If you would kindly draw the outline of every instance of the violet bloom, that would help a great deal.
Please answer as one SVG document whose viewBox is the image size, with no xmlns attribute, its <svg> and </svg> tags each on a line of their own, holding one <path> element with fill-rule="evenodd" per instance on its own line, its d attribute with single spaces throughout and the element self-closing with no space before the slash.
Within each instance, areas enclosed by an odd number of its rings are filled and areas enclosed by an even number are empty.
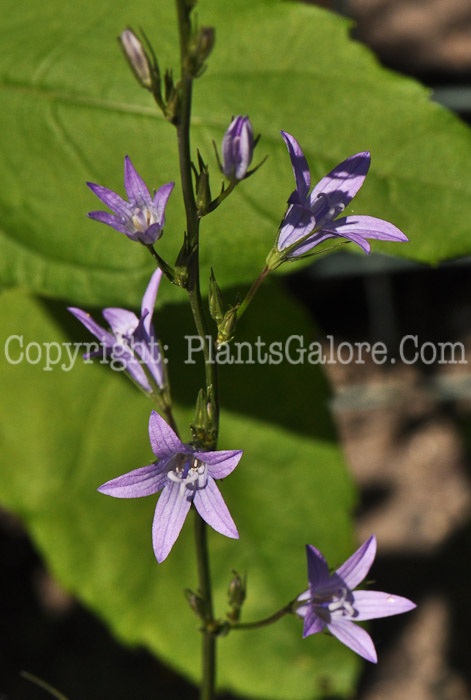
<svg viewBox="0 0 471 700">
<path fill-rule="evenodd" d="M 223 159 L 222 170 L 225 175 L 231 180 L 239 181 L 245 178 L 253 156 L 254 144 L 252 125 L 248 117 L 237 116 L 232 121 L 225 134 L 222 144 L 222 151 Z"/>
<path fill-rule="evenodd" d="M 105 483 L 97 489 L 102 493 L 119 498 L 136 498 L 154 494 L 162 490 L 155 511 L 152 530 L 153 547 L 156 558 L 160 564 L 167 557 L 179 534 L 191 505 L 193 502 L 201 517 L 216 531 L 230 538 L 239 538 L 238 532 L 230 514 L 214 480 L 224 478 L 234 470 L 242 455 L 242 451 L 218 451 L 206 452 L 195 450 L 191 445 L 182 443 L 163 418 L 153 411 L 149 421 L 149 434 L 151 446 L 158 460 L 149 465 L 132 471 Z"/>
<path fill-rule="evenodd" d="M 296 613 L 304 619 L 303 637 L 320 632 L 325 628 L 347 646 L 370 662 L 377 663 L 377 656 L 373 641 L 366 631 L 353 623 L 359 621 L 385 617 L 403 613 L 415 608 L 415 604 L 406 598 L 384 592 L 363 590 L 353 590 L 366 576 L 373 562 L 376 552 L 376 540 L 374 534 L 341 566 L 331 575 L 326 561 L 322 554 L 312 545 L 306 545 L 307 554 L 309 589 L 297 598 L 303 603 L 296 609 Z"/>
<path fill-rule="evenodd" d="M 124 183 L 129 202 L 107 188 L 87 181 L 88 186 L 100 200 L 116 213 L 112 214 L 101 211 L 95 211 L 88 213 L 89 217 L 106 224 L 123 233 L 132 240 L 148 245 L 154 244 L 161 236 L 165 221 L 165 207 L 174 186 L 173 182 L 164 185 L 156 192 L 152 198 L 146 185 L 133 166 L 130 158 L 126 155 L 124 166 Z"/>
<path fill-rule="evenodd" d="M 407 237 L 393 224 L 378 218 L 362 215 L 352 215 L 336 219 L 339 214 L 347 207 L 364 183 L 370 164 L 370 152 L 364 152 L 355 154 L 338 165 L 309 192 L 311 184 L 310 171 L 302 150 L 295 138 L 282 130 L 282 135 L 287 145 L 296 182 L 296 189 L 288 199 L 289 207 L 280 227 L 276 243 L 267 260 L 268 265 L 273 269 L 286 260 L 295 259 L 309 252 L 316 246 L 328 239 L 343 237 L 359 245 L 367 254 L 371 251 L 367 238 L 390 241 L 408 241 Z"/>
<path fill-rule="evenodd" d="M 151 393 L 156 389 L 163 389 L 165 384 L 165 376 L 160 346 L 152 324 L 152 319 L 155 302 L 162 274 L 161 270 L 157 269 L 152 276 L 142 299 L 140 320 L 132 311 L 119 308 L 107 308 L 102 311 L 104 317 L 111 327 L 111 331 L 106 330 L 96 323 L 88 313 L 75 307 L 68 307 L 69 311 L 94 335 L 99 339 L 103 347 L 102 351 L 98 350 L 84 355 L 85 359 L 96 356 L 106 356 L 111 359 L 113 368 L 117 365 L 122 369 L 124 368 L 138 385 L 146 392 Z M 152 387 L 151 382 L 156 385 Z"/>
</svg>

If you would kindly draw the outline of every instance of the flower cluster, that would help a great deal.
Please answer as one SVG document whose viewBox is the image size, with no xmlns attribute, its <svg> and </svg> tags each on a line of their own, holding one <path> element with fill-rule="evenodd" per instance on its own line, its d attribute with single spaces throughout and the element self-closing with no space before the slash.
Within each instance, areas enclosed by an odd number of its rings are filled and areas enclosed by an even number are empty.
<svg viewBox="0 0 471 700">
<path fill-rule="evenodd" d="M 153 550 L 159 563 L 166 559 L 175 543 L 192 506 L 213 529 L 230 538 L 239 538 L 238 531 L 215 481 L 226 477 L 237 467 L 242 455 L 242 450 L 206 451 L 199 448 L 205 442 L 183 443 L 176 433 L 169 405 L 163 404 L 168 421 L 153 410 L 149 420 L 149 438 L 156 460 L 108 481 L 98 488 L 101 493 L 118 498 L 137 498 L 161 493 L 156 505 L 152 529 Z M 340 163 L 311 190 L 311 177 L 306 159 L 296 139 L 286 132 L 281 132 L 289 152 L 296 185 L 288 200 L 288 207 L 273 247 L 267 258 L 267 267 L 251 289 L 254 293 L 266 274 L 286 261 L 292 261 L 309 255 L 314 248 L 326 240 L 340 238 L 354 242 L 367 253 L 371 250 L 368 240 L 407 241 L 407 237 L 393 224 L 371 216 L 340 216 L 364 183 L 370 164 L 370 152 L 358 153 Z M 354 622 L 404 613 L 416 606 L 406 598 L 382 592 L 355 589 L 368 573 L 376 554 L 376 540 L 373 534 L 337 571 L 331 573 L 321 551 L 307 544 L 309 588 L 281 612 L 294 612 L 304 620 L 304 637 L 326 630 L 369 662 L 377 662 L 375 647 L 368 633 Z M 136 383 L 149 395 L 167 390 L 165 369 L 152 319 L 155 302 L 162 274 L 158 269 L 152 276 L 142 300 L 140 319 L 131 311 L 115 308 L 103 309 L 103 315 L 112 330 L 103 329 L 84 311 L 73 307 L 69 309 L 101 342 L 108 355 L 119 355 L 122 365 Z M 109 189 L 93 183 L 87 185 L 114 213 L 94 211 L 89 216 L 116 229 L 133 240 L 151 247 L 161 237 L 165 219 L 165 207 L 175 183 L 164 184 L 153 197 L 126 155 L 124 170 L 124 183 L 129 202 Z M 194 169 L 201 196 L 200 217 L 216 208 L 240 181 L 255 172 L 249 170 L 255 143 L 249 117 L 236 116 L 232 121 L 223 138 L 221 170 L 230 182 L 217 199 L 210 202 L 208 168 L 199 155 L 200 172 Z M 151 79 L 146 54 L 131 31 L 122 36 L 123 47 L 140 82 L 147 88 Z M 240 303 L 224 314 L 222 296 L 212 274 L 211 310 L 220 332 L 228 318 L 235 324 Z M 231 591 L 232 622 L 237 622 L 245 595 L 245 585 L 237 575 Z M 152 248 L 159 265 L 166 265 Z M 202 404 L 209 417 L 205 393 Z"/>
</svg>

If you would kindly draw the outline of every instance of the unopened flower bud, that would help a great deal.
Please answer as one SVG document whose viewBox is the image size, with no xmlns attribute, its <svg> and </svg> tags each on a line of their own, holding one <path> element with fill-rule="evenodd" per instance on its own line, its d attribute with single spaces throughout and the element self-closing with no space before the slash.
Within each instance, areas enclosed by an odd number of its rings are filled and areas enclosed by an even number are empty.
<svg viewBox="0 0 471 700">
<path fill-rule="evenodd" d="M 233 571 L 234 577 L 231 581 L 228 588 L 228 592 L 229 604 L 233 606 L 241 607 L 246 597 L 246 575 L 242 578 L 238 572 Z"/>
<path fill-rule="evenodd" d="M 152 72 L 151 64 L 142 44 L 134 32 L 129 29 L 125 29 L 122 33 L 119 38 L 120 43 L 124 54 L 131 68 L 140 84 L 147 89 L 151 89 L 153 85 Z"/>
<path fill-rule="evenodd" d="M 228 179 L 239 181 L 245 178 L 253 156 L 254 144 L 253 132 L 251 123 L 248 117 L 237 116 L 232 121 L 224 136 L 222 144 L 222 153 L 223 157 L 222 170 Z"/>
<path fill-rule="evenodd" d="M 228 588 L 228 601 L 231 608 L 230 612 L 226 614 L 228 618 L 233 624 L 239 621 L 241 613 L 241 609 L 246 598 L 247 580 L 246 574 L 242 577 L 235 571 L 233 571 L 234 577 L 231 581 Z"/>
<path fill-rule="evenodd" d="M 194 78 L 200 77 L 203 73 L 205 69 L 204 63 L 209 56 L 214 46 L 215 38 L 215 32 L 213 27 L 202 27 L 195 31 L 191 39 L 189 46 L 187 59 L 185 65 L 186 70 L 189 75 Z"/>
<path fill-rule="evenodd" d="M 221 291 L 216 281 L 213 270 L 211 268 L 211 273 L 209 287 L 209 302 L 210 314 L 212 318 L 217 324 L 221 323 L 224 317 L 224 304 Z"/>
<path fill-rule="evenodd" d="M 229 309 L 225 314 L 222 321 L 218 326 L 218 331 L 216 343 L 217 347 L 219 347 L 226 343 L 230 342 L 232 340 L 235 330 L 237 322 L 237 312 L 240 305 L 237 305 Z"/>
<path fill-rule="evenodd" d="M 196 615 L 202 619 L 204 619 L 205 615 L 205 606 L 204 601 L 201 596 L 196 593 L 190 589 L 185 589 L 184 593 L 187 600 L 191 608 Z"/>
</svg>

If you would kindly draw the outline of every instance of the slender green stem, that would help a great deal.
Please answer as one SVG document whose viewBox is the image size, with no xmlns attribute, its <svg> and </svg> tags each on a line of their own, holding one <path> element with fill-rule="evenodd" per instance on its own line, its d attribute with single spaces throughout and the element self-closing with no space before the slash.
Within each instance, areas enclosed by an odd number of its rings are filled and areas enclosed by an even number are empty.
<svg viewBox="0 0 471 700">
<path fill-rule="evenodd" d="M 237 623 L 232 625 L 230 629 L 236 630 L 240 630 L 255 629 L 270 625 L 276 622 L 284 616 L 289 613 L 293 613 L 293 607 L 296 602 L 296 599 L 289 603 L 283 608 L 272 615 L 268 617 L 258 621 L 246 623 Z"/>
<path fill-rule="evenodd" d="M 199 222 L 192 178 L 190 138 L 190 128 L 192 89 L 192 79 L 186 71 L 188 45 L 191 34 L 191 27 L 189 3 L 185 0 L 176 0 L 180 42 L 181 64 L 181 77 L 179 87 L 179 96 L 180 104 L 176 126 L 182 189 L 186 218 L 188 247 L 187 270 L 187 291 L 196 328 L 203 345 L 205 364 L 205 378 L 207 395 L 212 397 L 211 411 L 213 443 L 208 449 L 215 449 L 217 441 L 218 421 L 219 413 L 217 364 L 211 361 L 211 349 L 213 342 L 209 334 L 201 297 L 199 275 Z M 216 661 L 216 639 L 213 633 L 214 621 L 209 559 L 206 532 L 206 524 L 196 512 L 194 522 L 199 588 L 204 607 L 204 623 L 202 645 L 202 672 L 203 676 L 200 694 L 201 700 L 214 700 Z"/>
<path fill-rule="evenodd" d="M 213 700 L 215 689 L 216 665 L 216 637 L 210 632 L 214 619 L 212 599 L 212 592 L 209 563 L 209 554 L 207 544 L 207 525 L 195 510 L 195 533 L 199 586 L 199 591 L 204 601 L 204 618 L 205 626 L 202 632 L 202 651 L 203 677 L 200 692 L 200 700 Z"/>
<path fill-rule="evenodd" d="M 252 285 L 249 291 L 244 299 L 241 304 L 237 312 L 237 318 L 239 319 L 243 314 L 246 310 L 265 278 L 267 277 L 271 270 L 267 265 L 262 271 L 255 281 Z"/>
</svg>

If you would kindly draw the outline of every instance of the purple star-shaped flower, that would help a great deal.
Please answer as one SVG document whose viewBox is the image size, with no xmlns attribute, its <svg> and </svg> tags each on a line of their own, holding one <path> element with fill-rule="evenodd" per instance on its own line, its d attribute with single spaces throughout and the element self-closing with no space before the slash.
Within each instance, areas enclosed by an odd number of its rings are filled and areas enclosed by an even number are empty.
<svg viewBox="0 0 471 700">
<path fill-rule="evenodd" d="M 406 598 L 378 591 L 353 590 L 366 576 L 373 562 L 376 552 L 376 539 L 373 535 L 341 566 L 331 575 L 324 556 L 312 545 L 306 545 L 307 554 L 309 589 L 297 597 L 301 604 L 296 610 L 297 614 L 304 618 L 304 626 L 303 637 L 320 632 L 325 628 L 347 646 L 370 662 L 377 663 L 377 656 L 373 641 L 366 631 L 353 623 L 359 621 L 390 616 L 403 613 L 413 609 L 417 606 Z"/>
<path fill-rule="evenodd" d="M 327 239 L 343 237 L 359 245 L 367 253 L 371 252 L 367 238 L 390 241 L 409 241 L 404 233 L 391 223 L 374 217 L 361 215 L 352 215 L 336 219 L 339 214 L 347 207 L 364 183 L 370 164 L 370 152 L 362 152 L 352 156 L 338 165 L 315 186 L 309 194 L 311 180 L 309 168 L 303 152 L 296 139 L 288 133 L 281 131 L 282 135 L 287 145 L 296 182 L 296 189 L 288 199 L 289 207 L 280 227 L 273 254 L 280 262 L 302 256 Z"/>
<path fill-rule="evenodd" d="M 160 390 L 164 387 L 165 376 L 159 342 L 155 333 L 152 323 L 152 319 L 155 302 L 162 274 L 161 270 L 157 269 L 152 276 L 142 299 L 140 320 L 132 311 L 119 308 L 107 308 L 102 311 L 104 317 L 111 327 L 111 331 L 106 330 L 96 323 L 88 313 L 78 308 L 68 306 L 68 310 L 103 344 L 103 351 L 96 351 L 84 355 L 85 359 L 104 354 L 128 372 L 134 380 L 145 392 L 152 393 L 154 389 L 151 385 L 151 379 Z"/>
<path fill-rule="evenodd" d="M 179 534 L 191 505 L 193 502 L 201 517 L 216 531 L 228 537 L 237 539 L 239 535 L 231 516 L 214 480 L 224 478 L 234 470 L 242 455 L 242 451 L 218 451 L 204 452 L 196 450 L 190 445 L 182 443 L 170 426 L 153 410 L 149 422 L 149 434 L 151 446 L 158 460 L 149 465 L 132 471 L 105 483 L 97 489 L 102 493 L 119 498 L 136 498 L 154 494 L 162 490 L 155 511 L 152 530 L 153 548 L 159 564 L 167 557 Z"/>
<path fill-rule="evenodd" d="M 106 224 L 123 233 L 132 240 L 140 242 L 146 245 L 154 244 L 161 236 L 165 221 L 165 207 L 174 186 L 173 182 L 164 185 L 156 192 L 152 198 L 146 185 L 135 169 L 129 157 L 126 155 L 124 166 L 124 183 L 129 202 L 107 188 L 87 181 L 88 186 L 100 200 L 116 213 L 112 214 L 101 211 L 93 211 L 88 214 L 89 217 Z"/>
</svg>

